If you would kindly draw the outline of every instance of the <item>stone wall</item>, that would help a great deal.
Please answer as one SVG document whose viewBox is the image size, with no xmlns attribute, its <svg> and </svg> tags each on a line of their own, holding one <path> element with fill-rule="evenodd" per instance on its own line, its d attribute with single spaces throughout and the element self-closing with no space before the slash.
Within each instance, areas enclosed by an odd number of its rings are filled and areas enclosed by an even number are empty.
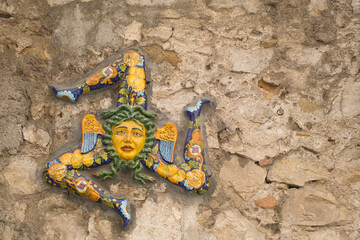
<svg viewBox="0 0 360 240">
<path fill-rule="evenodd" d="M 1 99 L 0 126 L 0 239 L 250 239 L 317 239 L 360 239 L 360 54 L 360 0 L 124 0 L 0 0 L 0 93 Z M 51 86 L 69 86 L 115 53 L 132 46 L 140 46 L 150 57 L 152 109 L 158 109 L 181 129 L 185 128 L 184 106 L 196 98 L 206 96 L 215 101 L 207 107 L 204 122 L 206 128 L 209 163 L 212 173 L 212 190 L 203 196 L 196 196 L 158 178 L 156 183 L 143 185 L 134 181 L 128 173 L 122 173 L 117 179 L 100 183 L 107 189 L 130 200 L 133 220 L 125 230 L 122 226 L 120 217 L 110 209 L 66 193 L 43 182 L 41 176 L 41 169 L 46 161 L 67 142 L 79 142 L 79 121 L 84 114 L 101 112 L 116 105 L 116 89 L 85 95 L 75 104 L 57 100 L 51 90 Z"/>
</svg>

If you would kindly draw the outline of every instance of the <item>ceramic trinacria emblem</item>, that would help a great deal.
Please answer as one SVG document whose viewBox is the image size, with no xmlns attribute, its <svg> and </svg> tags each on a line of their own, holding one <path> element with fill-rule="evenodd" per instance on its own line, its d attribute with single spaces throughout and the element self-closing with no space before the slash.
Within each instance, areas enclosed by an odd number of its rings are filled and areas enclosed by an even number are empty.
<svg viewBox="0 0 360 240">
<path fill-rule="evenodd" d="M 101 123 L 92 115 L 86 115 L 81 121 L 82 137 L 82 144 L 49 161 L 43 171 L 44 180 L 50 184 L 65 189 L 69 192 L 99 203 L 103 203 L 117 211 L 123 219 L 123 225 L 126 226 L 131 219 L 127 209 L 128 203 L 126 199 L 115 198 L 99 187 L 97 183 L 82 174 L 81 170 L 98 167 L 106 164 L 110 164 L 110 170 L 99 172 L 93 176 L 105 179 L 116 177 L 118 170 L 130 170 L 134 172 L 134 178 L 144 183 L 155 181 L 152 177 L 141 174 L 144 166 L 174 184 L 194 193 L 203 194 L 209 189 L 209 177 L 204 156 L 204 149 L 200 127 L 200 114 L 203 104 L 208 103 L 208 99 L 200 99 L 195 107 L 188 108 L 186 112 L 189 118 L 189 127 L 185 142 L 184 158 L 177 157 L 175 153 L 177 138 L 177 127 L 172 123 L 166 123 L 163 127 L 158 129 L 154 124 L 155 114 L 147 110 L 147 86 L 145 60 L 143 53 L 139 50 L 131 49 L 121 55 L 109 65 L 90 76 L 81 84 L 73 88 L 62 90 L 54 88 L 57 97 L 67 99 L 75 103 L 83 93 L 110 86 L 120 81 L 120 87 L 116 109 L 104 112 L 105 121 Z"/>
</svg>

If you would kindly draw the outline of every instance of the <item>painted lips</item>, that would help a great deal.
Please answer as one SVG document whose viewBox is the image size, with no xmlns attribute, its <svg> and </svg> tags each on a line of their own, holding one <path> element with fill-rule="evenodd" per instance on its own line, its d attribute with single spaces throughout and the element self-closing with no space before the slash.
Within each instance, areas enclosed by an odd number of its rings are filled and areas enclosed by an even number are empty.
<svg viewBox="0 0 360 240">
<path fill-rule="evenodd" d="M 129 145 L 124 145 L 126 146 L 121 147 L 121 150 L 127 152 L 133 151 L 135 149 Z"/>
</svg>

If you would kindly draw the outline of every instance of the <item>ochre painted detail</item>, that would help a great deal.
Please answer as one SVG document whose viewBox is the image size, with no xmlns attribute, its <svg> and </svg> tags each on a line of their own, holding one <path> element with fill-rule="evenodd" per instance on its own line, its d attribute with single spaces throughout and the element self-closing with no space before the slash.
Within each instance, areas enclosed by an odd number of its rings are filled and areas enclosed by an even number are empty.
<svg viewBox="0 0 360 240">
<path fill-rule="evenodd" d="M 100 122 L 97 121 L 94 115 L 89 114 L 84 117 L 82 121 L 82 133 L 94 133 L 103 134 L 104 132 L 104 131 Z"/>
<path fill-rule="evenodd" d="M 177 130 L 176 126 L 172 123 L 166 123 L 163 128 L 158 129 L 154 136 L 158 139 L 160 140 L 164 140 L 170 142 L 176 142 L 177 140 Z"/>
</svg>

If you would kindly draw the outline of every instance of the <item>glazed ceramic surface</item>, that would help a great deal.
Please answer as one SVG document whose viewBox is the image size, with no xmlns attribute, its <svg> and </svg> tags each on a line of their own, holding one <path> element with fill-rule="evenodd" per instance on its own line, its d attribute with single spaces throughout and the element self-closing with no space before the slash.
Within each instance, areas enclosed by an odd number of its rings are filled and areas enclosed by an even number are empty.
<svg viewBox="0 0 360 240">
<path fill-rule="evenodd" d="M 65 189 L 69 192 L 108 206 L 117 211 L 123 219 L 123 225 L 126 226 L 131 219 L 127 209 L 129 202 L 125 199 L 115 198 L 101 188 L 92 180 L 82 174 L 83 170 L 109 164 L 109 171 L 101 171 L 94 176 L 105 179 L 116 177 L 118 170 L 125 170 L 133 171 L 135 179 L 142 182 L 153 181 L 153 177 L 141 174 L 144 166 L 174 184 L 194 193 L 203 194 L 209 189 L 209 180 L 200 126 L 200 114 L 203 104 L 210 102 L 206 99 L 200 99 L 195 107 L 191 107 L 186 110 L 189 120 L 189 126 L 186 138 L 183 158 L 176 155 L 175 151 L 178 134 L 176 126 L 172 123 L 166 123 L 162 128 L 157 128 L 154 122 L 156 114 L 147 111 L 148 100 L 145 61 L 144 54 L 139 50 L 129 49 L 110 64 L 87 78 L 79 85 L 73 88 L 60 90 L 54 87 L 55 96 L 75 102 L 82 94 L 113 85 L 118 82 L 120 87 L 118 94 L 117 109 L 105 111 L 105 122 L 101 123 L 92 115 L 86 115 L 82 120 L 81 126 L 82 132 L 82 143 L 49 161 L 43 171 L 44 180 L 50 184 Z"/>
</svg>

